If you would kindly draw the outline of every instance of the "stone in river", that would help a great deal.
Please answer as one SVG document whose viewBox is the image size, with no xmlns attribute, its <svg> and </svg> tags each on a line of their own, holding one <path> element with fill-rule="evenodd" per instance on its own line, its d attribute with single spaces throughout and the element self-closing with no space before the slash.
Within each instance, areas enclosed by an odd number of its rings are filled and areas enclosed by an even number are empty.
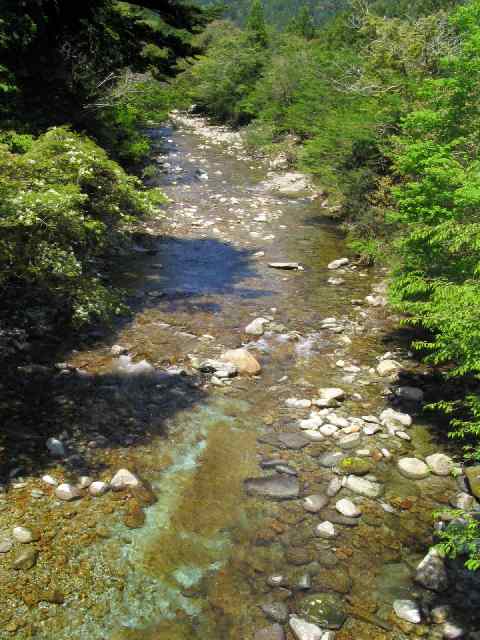
<svg viewBox="0 0 480 640">
<path fill-rule="evenodd" d="M 285 640 L 285 635 L 283 629 L 278 623 L 263 629 L 256 632 L 254 636 L 254 640 Z"/>
<path fill-rule="evenodd" d="M 347 457 L 340 461 L 338 466 L 339 470 L 345 473 L 362 476 L 367 474 L 371 472 L 373 465 L 371 461 L 363 458 L 353 457 Z"/>
<path fill-rule="evenodd" d="M 28 548 L 17 555 L 13 562 L 12 567 L 17 570 L 28 570 L 34 567 L 37 561 L 39 553 L 38 550 L 34 549 Z"/>
<path fill-rule="evenodd" d="M 261 336 L 264 334 L 265 326 L 269 321 L 265 318 L 259 317 L 254 320 L 249 324 L 245 328 L 245 333 L 256 336 Z"/>
<path fill-rule="evenodd" d="M 286 406 L 290 408 L 294 408 L 301 409 L 310 408 L 312 404 L 311 400 L 305 399 L 290 398 L 286 400 Z"/>
<path fill-rule="evenodd" d="M 46 446 L 52 456 L 57 457 L 64 457 L 66 454 L 65 448 L 63 444 L 59 439 L 55 438 L 49 438 L 46 442 Z"/>
<path fill-rule="evenodd" d="M 100 496 L 104 494 L 109 490 L 109 486 L 107 483 L 100 481 L 95 481 L 90 485 L 89 490 L 90 495 L 94 497 Z"/>
<path fill-rule="evenodd" d="M 321 416 L 313 416 L 307 419 L 300 420 L 299 425 L 302 430 L 314 430 L 318 429 L 322 425 L 324 421 Z"/>
<path fill-rule="evenodd" d="M 295 262 L 273 262 L 275 263 L 270 263 L 267 265 L 271 268 L 283 270 L 303 270 L 300 264 Z"/>
<path fill-rule="evenodd" d="M 324 438 L 323 434 L 318 431 L 312 430 L 307 430 L 303 431 L 303 433 L 307 439 L 308 438 L 311 442 L 318 442 L 324 439 Z"/>
<path fill-rule="evenodd" d="M 419 606 L 414 601 L 410 600 L 395 600 L 393 604 L 394 611 L 399 618 L 408 622 L 415 624 L 419 624 L 421 621 L 421 614 Z"/>
<path fill-rule="evenodd" d="M 355 527 L 359 525 L 360 519 L 357 517 L 349 517 L 342 515 L 337 511 L 327 509 L 322 512 L 322 517 L 333 524 L 338 524 L 344 526 L 351 527 Z"/>
<path fill-rule="evenodd" d="M 333 497 L 338 494 L 341 489 L 343 485 L 343 481 L 341 477 L 335 476 L 330 481 L 327 488 L 326 492 L 327 496 L 332 497 Z"/>
<path fill-rule="evenodd" d="M 383 492 L 383 487 L 380 483 L 372 481 L 352 475 L 347 477 L 345 486 L 352 492 L 362 496 L 374 499 L 380 497 Z"/>
<path fill-rule="evenodd" d="M 362 512 L 353 502 L 345 498 L 344 498 L 336 502 L 335 507 L 340 514 L 349 518 L 355 518 L 360 516 Z"/>
<path fill-rule="evenodd" d="M 319 463 L 321 467 L 328 468 L 332 468 L 336 466 L 345 455 L 341 452 L 335 452 L 331 453 L 326 453 L 319 458 Z"/>
<path fill-rule="evenodd" d="M 321 406 L 327 407 L 334 406 L 345 399 L 345 391 L 340 388 L 320 388 L 319 391 L 319 398 Z"/>
<path fill-rule="evenodd" d="M 39 540 L 40 537 L 37 531 L 31 531 L 31 530 L 21 526 L 16 526 L 18 527 L 14 527 L 12 533 L 15 540 L 21 543 L 26 544 Z"/>
<path fill-rule="evenodd" d="M 467 478 L 469 487 L 473 495 L 478 499 L 480 499 L 480 465 L 475 465 L 477 466 L 466 467 L 464 471 Z"/>
<path fill-rule="evenodd" d="M 279 500 L 295 499 L 299 497 L 300 491 L 300 484 L 296 477 L 284 475 L 277 475 L 259 478 L 249 478 L 244 481 L 244 485 L 246 492 L 250 495 L 254 495 Z"/>
<path fill-rule="evenodd" d="M 386 426 L 395 427 L 410 427 L 412 424 L 412 419 L 410 415 L 404 413 L 398 412 L 392 409 L 386 409 L 381 413 L 380 418 L 382 424 Z"/>
<path fill-rule="evenodd" d="M 261 608 L 266 617 L 275 622 L 282 624 L 287 622 L 288 618 L 288 608 L 286 604 L 282 602 L 272 602 L 261 605 Z"/>
<path fill-rule="evenodd" d="M 436 475 L 442 476 L 446 476 L 450 475 L 455 466 L 453 460 L 448 456 L 444 454 L 440 453 L 436 453 L 431 455 L 426 458 L 426 462 L 431 471 Z"/>
<path fill-rule="evenodd" d="M 429 467 L 422 461 L 418 459 L 414 458 L 403 458 L 398 461 L 398 468 L 401 474 L 405 477 L 410 479 L 419 480 L 428 477 L 430 473 Z"/>
<path fill-rule="evenodd" d="M 420 389 L 415 387 L 405 386 L 396 388 L 394 392 L 396 396 L 401 400 L 408 402 L 418 403 L 419 404 L 423 402 L 424 396 L 424 392 Z"/>
<path fill-rule="evenodd" d="M 291 616 L 289 623 L 291 629 L 294 635 L 297 640 L 322 640 L 324 633 L 324 631 L 316 625 L 296 616 Z"/>
<path fill-rule="evenodd" d="M 312 442 L 301 433 L 286 433 L 281 433 L 277 435 L 278 440 L 281 445 L 288 449 L 299 450 L 305 447 Z"/>
<path fill-rule="evenodd" d="M 215 373 L 216 377 L 222 379 L 229 378 L 233 377 L 237 375 L 238 371 L 237 367 L 233 364 L 229 362 L 225 362 L 221 360 L 208 359 L 199 364 L 199 370 L 205 373 Z"/>
<path fill-rule="evenodd" d="M 80 491 L 72 485 L 67 483 L 64 483 L 55 488 L 55 496 L 59 499 L 65 501 L 71 501 L 77 499 L 81 497 Z"/>
<path fill-rule="evenodd" d="M 329 500 L 327 496 L 319 494 L 315 494 L 304 498 L 303 502 L 303 506 L 306 511 L 312 513 L 318 513 L 328 504 Z"/>
<path fill-rule="evenodd" d="M 453 496 L 450 500 L 451 506 L 457 509 L 461 509 L 466 511 L 470 511 L 473 507 L 475 503 L 474 497 L 469 494 L 465 492 L 459 492 Z"/>
<path fill-rule="evenodd" d="M 400 364 L 393 360 L 386 359 L 381 361 L 377 367 L 377 372 L 379 376 L 384 377 L 397 373 L 401 366 Z"/>
<path fill-rule="evenodd" d="M 42 476 L 42 481 L 47 484 L 51 486 L 56 486 L 58 485 L 58 481 L 50 475 L 47 474 L 47 475 Z"/>
<path fill-rule="evenodd" d="M 347 258 L 339 258 L 329 263 L 327 268 L 330 270 L 336 270 L 349 264 L 349 259 Z"/>
<path fill-rule="evenodd" d="M 315 535 L 322 538 L 327 539 L 333 539 L 336 535 L 336 531 L 334 526 L 330 521 L 325 521 L 315 526 Z"/>
<path fill-rule="evenodd" d="M 446 623 L 442 625 L 442 631 L 444 640 L 456 640 L 465 637 L 465 630 L 461 627 L 457 625 L 450 622 L 446 622 Z"/>
<path fill-rule="evenodd" d="M 330 424 L 324 424 L 324 425 L 320 427 L 320 432 L 323 436 L 328 437 L 332 436 L 332 435 L 338 431 L 338 427 L 336 425 Z"/>
<path fill-rule="evenodd" d="M 307 622 L 318 625 L 319 627 L 329 629 L 340 629 L 346 620 L 346 615 L 344 611 L 343 599 L 336 594 L 326 593 L 319 593 L 305 597 L 300 603 L 299 613 Z"/>
<path fill-rule="evenodd" d="M 437 549 L 432 548 L 416 568 L 415 581 L 427 589 L 438 592 L 444 591 L 448 588 L 449 582 L 444 559 Z"/>
<path fill-rule="evenodd" d="M 13 546 L 13 542 L 9 539 L 5 538 L 1 538 L 3 539 L 0 539 L 0 554 L 8 553 L 12 548 Z"/>
<path fill-rule="evenodd" d="M 349 449 L 354 448 L 358 445 L 360 438 L 360 433 L 353 433 L 343 437 L 338 441 L 338 445 L 343 449 Z"/>
<path fill-rule="evenodd" d="M 129 528 L 134 529 L 141 528 L 144 523 L 146 518 L 145 513 L 139 503 L 135 500 L 128 502 L 126 513 L 125 513 L 123 519 L 124 524 Z"/>
<path fill-rule="evenodd" d="M 115 491 L 117 491 L 140 486 L 141 482 L 138 477 L 133 474 L 133 473 L 126 469 L 120 469 L 113 477 L 110 483 L 111 488 Z"/>
<path fill-rule="evenodd" d="M 246 349 L 240 348 L 227 351 L 221 356 L 221 360 L 233 364 L 237 369 L 240 374 L 251 375 L 258 375 L 261 371 L 261 366 L 254 356 Z"/>
</svg>

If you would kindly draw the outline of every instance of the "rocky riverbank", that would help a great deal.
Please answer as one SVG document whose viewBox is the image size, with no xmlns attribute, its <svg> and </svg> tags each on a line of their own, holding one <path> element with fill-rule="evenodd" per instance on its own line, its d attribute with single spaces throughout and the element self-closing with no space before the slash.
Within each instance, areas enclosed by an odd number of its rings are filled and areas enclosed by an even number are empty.
<svg viewBox="0 0 480 640">
<path fill-rule="evenodd" d="M 434 534 L 433 512 L 449 506 L 477 511 L 478 484 L 473 470 L 466 475 L 422 415 L 424 371 L 394 339 L 396 320 L 386 307 L 384 272 L 366 269 L 349 256 L 339 232 L 323 218 L 329 201 L 303 177 L 279 171 L 269 175 L 267 163 L 249 158 L 238 135 L 197 118 L 175 114 L 176 129 L 158 131 L 157 178 L 171 196 L 168 229 L 153 222 L 146 230 L 150 249 L 125 260 L 117 279 L 128 290 L 134 316 L 113 332 L 90 334 L 53 367 L 47 360 L 29 364 L 24 388 L 36 390 L 34 407 L 14 407 L 20 435 L 21 418 L 38 424 L 40 441 L 28 442 L 11 467 L 0 506 L 0 590 L 3 602 L 0 637 L 77 639 L 192 638 L 267 640 L 327 640 L 479 637 L 477 578 L 430 549 Z M 32 453 L 41 445 L 44 454 L 40 461 Z"/>
</svg>

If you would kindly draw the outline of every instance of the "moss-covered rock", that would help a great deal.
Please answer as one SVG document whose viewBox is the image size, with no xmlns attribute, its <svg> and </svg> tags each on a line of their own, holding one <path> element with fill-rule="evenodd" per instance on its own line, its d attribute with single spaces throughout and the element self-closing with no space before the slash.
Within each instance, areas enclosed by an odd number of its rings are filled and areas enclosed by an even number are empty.
<svg viewBox="0 0 480 640">
<path fill-rule="evenodd" d="M 351 474 L 361 476 L 369 474 L 372 471 L 373 465 L 371 461 L 367 459 L 356 457 L 347 457 L 340 461 L 338 465 L 338 469 L 343 473 L 347 474 Z"/>
<path fill-rule="evenodd" d="M 323 628 L 334 629 L 340 629 L 343 625 L 347 617 L 344 610 L 342 598 L 335 594 L 323 593 L 319 593 L 307 597 L 302 600 L 299 607 L 299 615 L 306 620 Z"/>
</svg>

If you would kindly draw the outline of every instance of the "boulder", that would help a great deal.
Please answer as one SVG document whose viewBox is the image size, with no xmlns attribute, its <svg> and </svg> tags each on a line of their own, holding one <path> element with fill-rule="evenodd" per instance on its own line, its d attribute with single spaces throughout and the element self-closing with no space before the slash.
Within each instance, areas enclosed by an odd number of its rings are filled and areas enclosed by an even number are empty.
<svg viewBox="0 0 480 640">
<path fill-rule="evenodd" d="M 418 459 L 414 458 L 403 458 L 398 461 L 398 468 L 400 472 L 404 477 L 415 480 L 419 480 L 425 478 L 430 474 L 430 470 L 428 466 L 422 461 Z"/>
<path fill-rule="evenodd" d="M 395 361 L 389 359 L 385 359 L 380 362 L 377 367 L 377 372 L 379 376 L 384 377 L 390 376 L 398 372 L 401 367 L 401 365 Z"/>
<path fill-rule="evenodd" d="M 110 486 L 114 491 L 118 491 L 127 489 L 140 487 L 142 483 L 141 482 L 138 477 L 128 470 L 126 469 L 120 469 L 114 476 L 110 482 Z"/>
<path fill-rule="evenodd" d="M 451 474 L 455 466 L 453 460 L 448 456 L 444 454 L 440 453 L 436 453 L 431 455 L 426 458 L 426 462 L 429 468 L 435 475 L 442 476 L 447 476 Z"/>
<path fill-rule="evenodd" d="M 261 366 L 254 356 L 246 349 L 241 348 L 239 349 L 230 350 L 221 355 L 221 360 L 233 364 L 237 369 L 240 374 L 251 375 L 258 375 L 261 371 Z"/>
<path fill-rule="evenodd" d="M 469 487 L 473 495 L 478 499 L 480 499 L 480 464 L 475 466 L 467 467 L 465 469 L 465 474 L 467 478 Z"/>
<path fill-rule="evenodd" d="M 257 336 L 262 336 L 264 332 L 265 326 L 269 321 L 265 318 L 259 317 L 254 320 L 249 324 L 245 327 L 245 333 L 250 335 Z"/>
<path fill-rule="evenodd" d="M 438 592 L 443 592 L 448 588 L 449 582 L 444 559 L 440 552 L 436 549 L 432 548 L 416 568 L 415 581 L 427 589 Z"/>
</svg>

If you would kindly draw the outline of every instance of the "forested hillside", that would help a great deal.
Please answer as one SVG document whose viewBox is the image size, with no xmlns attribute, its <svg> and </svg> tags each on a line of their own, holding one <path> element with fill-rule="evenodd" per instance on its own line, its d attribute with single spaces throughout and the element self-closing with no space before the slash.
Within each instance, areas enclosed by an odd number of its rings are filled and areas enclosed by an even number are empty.
<svg viewBox="0 0 480 640">
<path fill-rule="evenodd" d="M 480 460 L 480 396 L 477 389 L 480 372 L 480 333 L 477 327 L 480 308 L 479 212 L 480 68 L 480 1 L 423 0 L 414 2 L 356 1 L 322 26 L 317 24 L 316 16 L 304 4 L 292 18 L 294 3 L 281 3 L 291 18 L 285 30 L 273 30 L 268 19 L 274 3 L 253 0 L 244 28 L 220 22 L 213 23 L 201 37 L 202 55 L 187 67 L 176 86 L 186 105 L 192 103 L 215 119 L 240 128 L 252 148 L 286 159 L 290 164 L 312 173 L 329 192 L 333 212 L 350 232 L 351 244 L 366 260 L 384 261 L 391 269 L 390 300 L 394 308 L 404 314 L 404 323 L 416 331 L 413 345 L 427 362 L 441 367 L 446 379 L 457 381 L 457 396 L 437 404 L 452 417 L 450 436 L 462 439 L 467 458 Z M 479 566 L 478 553 L 473 545 L 471 566 Z"/>
</svg>

